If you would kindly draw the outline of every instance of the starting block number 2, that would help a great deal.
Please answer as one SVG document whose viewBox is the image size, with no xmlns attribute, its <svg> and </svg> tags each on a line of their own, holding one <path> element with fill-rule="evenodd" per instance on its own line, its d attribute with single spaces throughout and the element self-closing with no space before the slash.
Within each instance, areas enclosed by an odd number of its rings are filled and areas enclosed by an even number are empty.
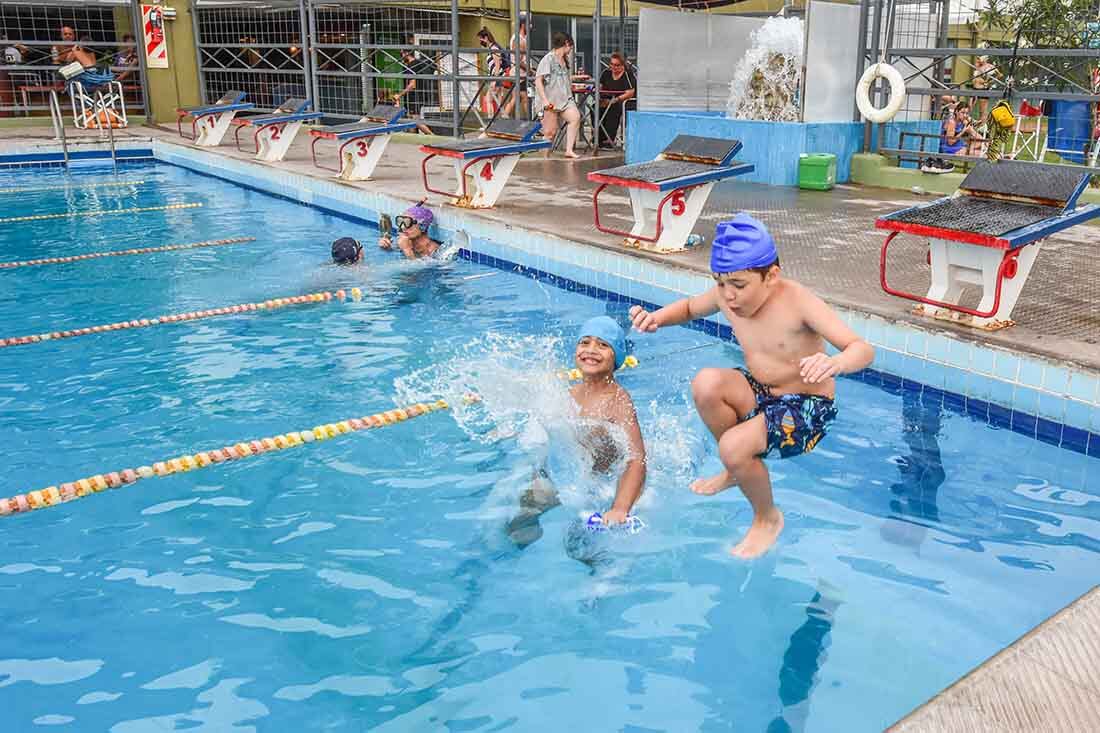
<svg viewBox="0 0 1100 733">
<path fill-rule="evenodd" d="M 676 191 L 670 199 L 670 210 L 673 216 L 677 216 L 678 217 L 684 214 L 686 207 L 683 191 Z"/>
</svg>

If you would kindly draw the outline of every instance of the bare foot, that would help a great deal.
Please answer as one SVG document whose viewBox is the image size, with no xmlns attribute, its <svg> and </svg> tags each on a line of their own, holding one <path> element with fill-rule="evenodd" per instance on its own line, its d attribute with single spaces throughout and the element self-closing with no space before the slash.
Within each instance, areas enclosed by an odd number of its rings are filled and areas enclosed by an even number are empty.
<svg viewBox="0 0 1100 733">
<path fill-rule="evenodd" d="M 731 555 L 744 559 L 750 559 L 758 557 L 768 551 L 775 543 L 784 526 L 784 519 L 782 513 L 775 507 L 763 516 L 755 516 L 749 530 L 745 536 L 731 551 Z"/>
<path fill-rule="evenodd" d="M 723 491 L 736 484 L 736 480 L 729 471 L 725 471 L 708 478 L 698 479 L 691 484 L 690 488 L 695 493 L 703 495 L 712 495 Z"/>
<path fill-rule="evenodd" d="M 576 159 L 580 157 L 577 153 L 573 152 L 568 152 L 563 153 L 563 157 L 570 159 Z"/>
</svg>

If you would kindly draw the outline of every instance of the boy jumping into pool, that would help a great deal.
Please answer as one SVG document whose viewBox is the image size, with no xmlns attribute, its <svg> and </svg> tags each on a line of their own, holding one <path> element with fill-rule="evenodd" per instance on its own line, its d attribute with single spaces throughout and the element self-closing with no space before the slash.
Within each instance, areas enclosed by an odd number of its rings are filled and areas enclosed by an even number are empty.
<svg viewBox="0 0 1100 733">
<path fill-rule="evenodd" d="M 592 455 L 594 473 L 606 473 L 620 457 L 617 444 L 608 430 L 608 424 L 620 428 L 625 434 L 629 452 L 610 508 L 601 514 L 605 524 L 616 525 L 626 521 L 633 506 L 640 496 L 646 480 L 646 452 L 634 405 L 628 392 L 615 380 L 614 371 L 622 367 L 627 355 L 625 332 L 610 316 L 599 316 L 588 320 L 580 328 L 573 361 L 583 377 L 581 381 L 570 388 L 570 394 L 578 408 L 578 416 L 594 424 L 582 430 L 580 440 Z M 519 546 L 526 546 L 542 535 L 537 516 L 561 502 L 541 470 L 530 487 L 521 498 L 521 513 L 508 524 L 508 533 Z"/>
<path fill-rule="evenodd" d="M 398 234 L 396 245 L 406 258 L 411 259 L 433 256 L 439 247 L 439 243 L 431 239 L 427 233 L 434 219 L 434 215 L 422 202 L 408 208 L 403 215 L 394 217 L 394 221 Z M 394 246 L 387 227 L 380 238 L 379 245 L 382 249 L 389 250 Z"/>
<path fill-rule="evenodd" d="M 636 305 L 630 310 L 635 329 L 647 333 L 721 312 L 730 323 L 744 352 L 747 369 L 703 368 L 692 381 L 692 393 L 699 414 L 716 439 L 724 470 L 715 476 L 694 481 L 690 488 L 697 494 L 712 495 L 738 484 L 753 508 L 754 517 L 749 531 L 730 553 L 746 559 L 762 555 L 774 544 L 784 525 L 783 515 L 774 504 L 768 469 L 762 459 L 770 455 L 786 458 L 812 451 L 838 413 L 834 404 L 835 375 L 856 372 L 870 365 L 874 349 L 854 333 L 824 301 L 797 282 L 782 277 L 774 241 L 763 224 L 745 213 L 718 224 L 711 255 L 711 269 L 716 285 L 703 294 L 683 299 L 650 313 Z M 823 350 L 825 340 L 841 352 L 829 357 Z"/>
</svg>

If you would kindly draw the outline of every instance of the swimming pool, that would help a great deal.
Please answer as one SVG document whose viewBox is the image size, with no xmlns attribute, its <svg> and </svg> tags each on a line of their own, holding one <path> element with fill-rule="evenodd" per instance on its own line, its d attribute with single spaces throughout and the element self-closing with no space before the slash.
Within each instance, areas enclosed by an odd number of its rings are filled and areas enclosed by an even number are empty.
<svg viewBox="0 0 1100 733">
<path fill-rule="evenodd" d="M 475 412 L 435 413 L 399 425 L 132 486 L 27 515 L 2 518 L 0 696 L 13 730 L 65 724 L 79 730 L 231 729 L 530 730 L 880 730 L 1090 587 L 1098 548 L 1097 460 L 993 427 L 957 410 L 941 395 L 845 379 L 839 386 L 841 415 L 831 434 L 810 457 L 771 465 L 777 496 L 788 522 L 777 551 L 750 565 L 725 555 L 751 517 L 737 491 L 702 499 L 685 489 L 692 475 L 717 469 L 687 395 L 690 378 L 701 366 L 742 363 L 736 348 L 685 328 L 633 336 L 640 367 L 620 377 L 637 404 L 652 459 L 641 535 L 597 540 L 603 559 L 595 573 L 565 548 L 577 515 L 600 506 L 580 489 L 542 519 L 543 537 L 521 552 L 503 531 L 537 460 L 524 430 L 492 440 Z M 328 242 L 342 234 L 373 241 L 372 227 L 168 165 L 126 167 L 118 178 L 145 184 L 4 196 L 0 217 L 199 202 L 203 207 L 94 218 L 27 222 L 0 227 L 1 261 L 244 236 L 254 243 L 0 271 L 0 336 L 31 334 L 353 286 L 363 287 L 363 298 L 0 349 L 0 424 L 11 493 L 390 408 L 410 384 L 485 388 L 507 402 L 503 380 L 545 373 L 567 361 L 572 328 L 590 315 L 624 307 L 463 260 L 414 266 L 368 247 L 368 269 L 354 273 L 327 268 Z M 63 173 L 0 174 L 0 187 L 63 185 Z M 527 390 L 503 407 L 522 424 L 524 406 L 542 404 Z M 75 185 L 102 180 L 102 169 L 73 173 Z M 523 389 L 549 390 L 537 379 Z"/>
</svg>

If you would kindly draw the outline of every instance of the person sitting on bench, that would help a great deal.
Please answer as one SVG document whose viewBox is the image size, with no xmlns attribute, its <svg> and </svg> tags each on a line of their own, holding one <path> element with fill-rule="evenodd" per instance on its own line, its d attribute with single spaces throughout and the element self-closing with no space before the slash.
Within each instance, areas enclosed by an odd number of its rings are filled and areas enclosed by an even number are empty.
<svg viewBox="0 0 1100 733">
<path fill-rule="evenodd" d="M 956 106 L 953 114 L 947 117 L 941 125 L 940 153 L 951 155 L 970 155 L 973 147 L 980 144 L 984 141 L 975 129 L 970 116 L 970 105 L 962 101 Z M 922 171 L 928 173 L 942 173 L 954 171 L 954 164 L 941 158 L 932 158 L 924 163 L 921 167 Z"/>
</svg>

